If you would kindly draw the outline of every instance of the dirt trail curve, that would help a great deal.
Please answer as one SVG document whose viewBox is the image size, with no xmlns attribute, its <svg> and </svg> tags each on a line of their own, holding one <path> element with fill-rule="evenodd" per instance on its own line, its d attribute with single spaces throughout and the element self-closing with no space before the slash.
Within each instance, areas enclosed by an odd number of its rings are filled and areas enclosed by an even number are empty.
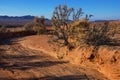
<svg viewBox="0 0 120 80">
<path fill-rule="evenodd" d="M 34 50 L 27 48 L 25 48 L 19 44 L 17 40 L 13 39 L 12 42 L 9 39 L 4 41 L 2 42 L 4 43 L 0 44 L 0 80 L 109 80 L 103 76 L 105 75 L 103 75 L 97 71 L 96 70 L 92 70 L 87 68 L 74 65 L 71 64 L 66 61 L 60 60 L 59 60 L 44 53 L 40 51 Z"/>
</svg>

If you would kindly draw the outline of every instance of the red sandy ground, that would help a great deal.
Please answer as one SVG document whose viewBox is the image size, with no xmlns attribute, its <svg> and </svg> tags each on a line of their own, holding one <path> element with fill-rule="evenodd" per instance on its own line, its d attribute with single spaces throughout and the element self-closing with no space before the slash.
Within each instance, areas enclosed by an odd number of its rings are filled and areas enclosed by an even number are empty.
<svg viewBox="0 0 120 80">
<path fill-rule="evenodd" d="M 69 55 L 65 57 L 65 61 L 66 60 L 75 65 L 79 66 L 81 65 L 87 68 L 94 69 L 95 69 L 102 73 L 107 77 L 112 80 L 119 80 L 120 78 L 120 51 L 120 47 L 118 46 L 100 46 L 97 52 L 94 52 L 99 55 L 96 55 L 93 61 L 89 61 L 89 59 L 88 59 L 90 56 L 92 52 L 91 52 L 93 49 L 92 45 L 91 47 L 75 50 L 71 52 L 69 52 Z M 57 58 L 57 55 L 59 54 L 56 54 L 57 46 L 52 44 L 48 43 L 49 39 L 49 36 L 43 35 L 39 36 L 31 36 L 20 39 L 24 41 L 19 42 L 23 45 L 21 46 L 23 46 L 31 49 L 43 51 L 45 53 L 53 57 Z M 90 71 L 89 73 L 91 73 Z M 95 74 L 97 74 L 96 72 Z"/>
<path fill-rule="evenodd" d="M 98 71 L 94 69 L 86 68 L 88 67 L 83 67 L 79 65 L 72 64 L 65 60 L 63 60 L 57 59 L 55 53 L 53 53 L 54 51 L 55 46 L 52 46 L 48 44 L 48 36 L 44 36 L 44 35 L 42 36 L 30 36 L 23 38 L 16 39 L 12 39 L 12 42 L 9 41 L 11 40 L 2 41 L 5 43 L 0 45 L 0 80 L 37 80 L 108 80 L 103 74 Z"/>
</svg>

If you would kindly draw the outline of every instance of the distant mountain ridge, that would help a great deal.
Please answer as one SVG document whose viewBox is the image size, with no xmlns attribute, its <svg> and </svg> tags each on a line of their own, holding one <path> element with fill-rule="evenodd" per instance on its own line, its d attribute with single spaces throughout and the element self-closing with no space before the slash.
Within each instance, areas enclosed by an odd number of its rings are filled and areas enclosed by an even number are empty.
<svg viewBox="0 0 120 80">
<path fill-rule="evenodd" d="M 29 22 L 31 22 L 34 18 L 35 16 L 28 15 L 24 16 L 10 16 L 4 15 L 6 16 L 0 16 L 0 26 L 13 27 L 22 26 Z M 51 21 L 49 19 L 45 18 L 45 23 L 46 25 L 50 25 Z"/>
<path fill-rule="evenodd" d="M 117 20 L 95 20 L 92 22 L 100 22 L 111 21 L 119 21 Z"/>
<path fill-rule="evenodd" d="M 10 16 L 4 15 L 6 16 L 0 16 L 0 19 L 34 19 L 35 16 L 28 15 L 24 16 Z"/>
<path fill-rule="evenodd" d="M 10 27 L 15 27 L 22 26 L 29 22 L 31 22 L 34 18 L 35 16 L 30 15 L 20 16 L 11 16 L 3 15 L 5 16 L 0 15 L 0 28 L 1 26 Z M 112 21 L 119 21 L 117 20 L 95 20 L 93 21 L 89 21 L 92 22 L 99 22 Z M 47 18 L 45 18 L 45 24 L 50 26 L 51 24 L 51 20 Z M 72 20 L 69 20 L 70 23 Z"/>
<path fill-rule="evenodd" d="M 35 16 L 36 18 L 36 16 L 27 15 L 25 16 L 10 16 L 4 15 L 6 16 L 0 16 L 0 19 L 24 19 L 33 20 Z M 45 20 L 50 20 L 47 18 L 45 18 Z"/>
</svg>

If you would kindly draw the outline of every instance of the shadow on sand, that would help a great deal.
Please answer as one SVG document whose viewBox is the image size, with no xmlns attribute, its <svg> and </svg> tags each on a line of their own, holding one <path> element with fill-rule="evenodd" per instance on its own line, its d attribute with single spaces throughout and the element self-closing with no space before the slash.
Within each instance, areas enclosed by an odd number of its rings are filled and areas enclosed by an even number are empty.
<svg viewBox="0 0 120 80">
<path fill-rule="evenodd" d="M 16 79 L 19 80 L 89 80 L 93 79 L 91 80 L 95 80 L 91 75 L 91 79 L 88 78 L 86 75 L 69 75 L 67 76 L 63 76 L 57 77 L 53 76 L 49 76 L 38 78 L 26 78 Z M 6 78 L 5 78 L 1 78 L 0 80 L 11 80 Z"/>
<path fill-rule="evenodd" d="M 63 61 L 33 61 L 35 62 L 31 61 L 35 59 L 45 58 L 42 56 L 29 56 L 15 55 L 3 55 L 2 57 L 1 55 L 0 68 L 13 70 L 14 69 L 22 70 L 33 69 L 37 67 L 47 67 L 54 66 L 54 65 L 67 63 L 69 62 Z M 6 61 L 1 61 L 4 60 Z"/>
<path fill-rule="evenodd" d="M 9 63 L 3 63 L 5 62 L 1 63 L 0 64 L 0 68 L 6 69 L 10 69 L 10 70 L 14 69 L 23 70 L 33 69 L 37 67 L 47 67 L 54 66 L 54 65 L 67 63 L 68 62 L 60 61 L 45 61 L 41 62 L 35 62 L 21 63 L 21 62 L 13 64 L 14 65 L 9 65 Z"/>
</svg>

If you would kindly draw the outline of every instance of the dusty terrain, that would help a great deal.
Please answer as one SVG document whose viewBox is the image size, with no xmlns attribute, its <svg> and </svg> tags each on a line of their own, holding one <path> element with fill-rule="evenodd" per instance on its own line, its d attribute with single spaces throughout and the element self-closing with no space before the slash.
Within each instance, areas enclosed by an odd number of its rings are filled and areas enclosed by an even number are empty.
<svg viewBox="0 0 120 80">
<path fill-rule="evenodd" d="M 93 46 L 80 47 L 72 51 L 68 52 L 65 48 L 60 48 L 62 49 L 57 50 L 57 46 L 56 46 L 52 44 L 52 45 L 48 42 L 49 40 L 49 36 L 43 35 L 41 36 L 31 36 L 25 37 L 21 39 L 20 44 L 25 47 L 28 48 L 36 50 L 39 50 L 45 52 L 47 54 L 56 58 L 60 58 L 57 56 L 61 55 L 59 56 L 65 57 L 63 59 L 68 61 L 74 65 L 88 67 L 86 68 L 94 69 L 105 75 L 106 77 L 112 80 L 119 80 L 120 78 L 120 67 L 119 69 L 120 65 L 120 49 L 119 45 L 117 46 L 106 46 L 108 45 L 99 46 L 99 47 L 96 51 Z"/>
<path fill-rule="evenodd" d="M 102 73 L 111 80 L 120 80 L 120 47 L 118 46 L 101 46 L 97 49 L 99 50 L 95 50 L 92 46 L 89 46 L 85 48 L 81 48 L 74 51 L 69 54 L 66 58 L 68 60 L 73 64 L 80 64 L 86 67 L 86 66 L 92 69 L 95 69 Z"/>
<path fill-rule="evenodd" d="M 0 45 L 0 80 L 108 80 L 103 74 L 98 71 L 94 69 L 86 68 L 88 67 L 83 67 L 78 64 L 79 65 L 72 64 L 65 60 L 62 60 L 58 59 L 43 51 L 40 50 L 42 49 L 37 50 L 27 47 L 27 45 L 25 46 L 24 47 L 21 43 L 25 41 L 25 38 L 21 38 L 17 39 L 9 39 L 2 41 L 2 43 Z M 35 45 L 34 43 L 34 47 L 38 45 L 43 46 L 41 45 L 47 44 L 42 42 L 42 40 L 36 39 L 34 42 L 38 43 Z M 45 39 L 46 38 L 41 38 L 39 39 L 44 39 L 43 41 L 45 41 Z M 28 39 L 33 39 L 32 37 Z M 45 48 L 44 46 L 43 48 Z"/>
</svg>

